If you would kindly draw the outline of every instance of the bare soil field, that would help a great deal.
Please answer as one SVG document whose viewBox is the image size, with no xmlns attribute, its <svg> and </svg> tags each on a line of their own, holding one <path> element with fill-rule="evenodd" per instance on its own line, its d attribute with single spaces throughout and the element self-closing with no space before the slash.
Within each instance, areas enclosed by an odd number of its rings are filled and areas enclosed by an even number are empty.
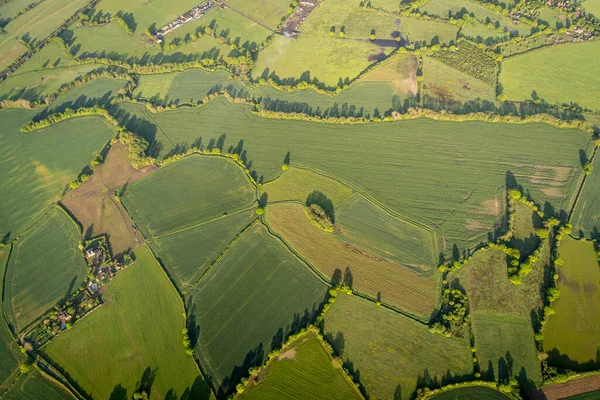
<svg viewBox="0 0 600 400">
<path fill-rule="evenodd" d="M 600 375 L 593 375 L 587 377 L 564 383 L 556 384 L 543 387 L 538 390 L 531 396 L 533 400 L 557 400 L 566 398 L 580 394 L 582 394 L 600 389 Z"/>
</svg>

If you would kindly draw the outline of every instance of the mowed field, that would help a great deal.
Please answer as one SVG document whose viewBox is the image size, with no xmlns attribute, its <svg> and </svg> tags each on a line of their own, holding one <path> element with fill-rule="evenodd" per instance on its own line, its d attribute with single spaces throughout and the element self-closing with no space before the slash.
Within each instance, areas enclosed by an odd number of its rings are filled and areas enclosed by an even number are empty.
<svg viewBox="0 0 600 400">
<path fill-rule="evenodd" d="M 581 370 L 597 368 L 600 361 L 597 356 L 600 348 L 600 322 L 597 317 L 600 312 L 600 270 L 592 242 L 576 240 L 566 235 L 560 243 L 559 254 L 564 261 L 564 265 L 558 267 L 559 278 L 557 282 L 557 287 L 560 292 L 560 296 L 553 304 L 556 314 L 549 317 L 543 330 L 544 338 L 544 349 L 550 355 L 549 362 L 564 368 Z M 572 340 L 573 336 L 580 339 Z"/>
<path fill-rule="evenodd" d="M 594 16 L 596 16 L 600 15 L 600 1 L 598 0 L 585 0 L 583 4 L 583 6 L 587 12 L 594 14 Z"/>
<path fill-rule="evenodd" d="M 249 207 L 255 202 L 255 189 L 240 167 L 231 160 L 218 157 L 192 155 L 182 160 L 169 164 L 143 179 L 130 183 L 121 193 L 123 203 L 131 216 L 146 237 L 160 236 L 194 226 Z"/>
<path fill-rule="evenodd" d="M 429 332 L 427 326 L 357 297 L 340 294 L 335 303 L 325 315 L 324 329 L 326 337 L 343 360 L 351 365 L 353 370 L 360 373 L 360 381 L 370 398 L 410 398 L 418 384 L 423 385 L 439 386 L 441 381 L 444 385 L 454 379 L 466 378 L 472 375 L 471 352 L 468 339 L 448 338 Z"/>
<path fill-rule="evenodd" d="M 44 400 L 73 400 L 77 398 L 49 377 L 34 369 L 26 374 L 20 376 L 8 392 L 4 393 L 2 399 L 11 400 L 29 399 Z"/>
<path fill-rule="evenodd" d="M 204 141 L 226 134 L 225 147 L 235 146 L 242 140 L 253 170 L 267 182 L 281 173 L 281 165 L 289 151 L 292 164 L 307 165 L 348 182 L 353 186 L 362 189 L 397 213 L 434 228 L 438 235 L 440 251 L 449 255 L 454 244 L 463 249 L 487 240 L 487 236 L 501 216 L 507 172 L 514 175 L 518 183 L 526 187 L 538 202 L 549 201 L 556 210 L 568 209 L 581 172 L 579 151 L 584 149 L 590 155 L 592 144 L 589 136 L 578 130 L 555 128 L 541 123 L 521 124 L 487 123 L 475 121 L 465 122 L 444 122 L 424 119 L 373 124 L 327 124 L 312 122 L 262 118 L 251 113 L 249 106 L 229 103 L 226 99 L 218 98 L 199 108 L 168 111 L 157 114 L 150 114 L 143 105 L 127 103 L 118 104 L 123 111 L 152 122 L 158 126 L 156 133 L 144 127 L 135 130 L 143 135 L 155 135 L 155 141 L 162 145 L 162 156 L 174 148 L 171 143 L 191 143 L 201 135 Z"/>
<path fill-rule="evenodd" d="M 252 19 L 269 28 L 275 30 L 282 21 L 287 15 L 287 10 L 289 6 L 290 2 L 286 0 L 228 0 L 226 5 L 248 16 Z"/>
<path fill-rule="evenodd" d="M 335 280 L 337 276 L 341 277 L 355 289 L 383 302 L 398 307 L 404 311 L 424 320 L 428 320 L 437 302 L 439 275 L 435 268 L 418 268 L 414 270 L 371 253 L 366 249 L 351 244 L 340 239 L 333 234 L 325 231 L 313 225 L 307 216 L 302 205 L 295 203 L 270 204 L 265 211 L 266 222 L 273 231 L 280 236 L 296 251 L 328 279 Z"/>
<path fill-rule="evenodd" d="M 360 399 L 361 397 L 351 383 L 344 377 L 343 373 L 332 365 L 332 358 L 328 351 L 314 333 L 309 332 L 288 345 L 268 366 L 263 374 L 259 377 L 258 383 L 245 390 L 243 394 L 237 398 L 241 400 L 252 399 L 278 399 L 323 398 L 343 400 L 350 399 Z"/>
<path fill-rule="evenodd" d="M 78 248 L 79 234 L 78 228 L 65 212 L 56 207 L 45 216 L 14 245 L 9 261 L 5 281 L 5 310 L 17 333 L 61 300 L 79 288 L 87 275 L 88 269 L 82 253 Z"/>
<path fill-rule="evenodd" d="M 573 234 L 588 238 L 596 238 L 600 233 L 600 202 L 597 201 L 600 197 L 600 157 L 596 156 L 593 164 L 594 170 L 586 179 L 584 187 L 577 204 L 573 211 L 571 222 L 573 226 Z"/>
<path fill-rule="evenodd" d="M 182 342 L 185 323 L 181 316 L 184 311 L 182 302 L 165 274 L 147 247 L 143 246 L 135 250 L 135 263 L 119 273 L 105 288 L 103 295 L 105 304 L 81 320 L 42 349 L 47 356 L 66 370 L 69 376 L 94 398 L 108 399 L 112 393 L 127 398 L 136 391 L 145 373 L 152 386 L 148 390 L 151 399 L 180 398 L 211 399 L 211 393 L 192 357 L 186 354 Z"/>
<path fill-rule="evenodd" d="M 551 103 L 557 102 L 562 103 L 576 102 L 582 106 L 594 109 L 600 109 L 600 101 L 596 93 L 600 88 L 600 77 L 593 72 L 597 59 L 596 55 L 600 52 L 600 42 L 595 41 L 568 44 L 542 49 L 505 60 L 502 64 L 502 71 L 500 75 L 500 82 L 508 99 L 513 100 L 522 100 L 531 99 L 532 90 L 536 91 L 538 96 Z M 549 81 L 555 82 L 551 85 L 545 84 Z"/>
<path fill-rule="evenodd" d="M 276 239 L 269 234 L 264 226 L 257 224 L 244 234 L 225 254 L 188 297 L 188 329 L 201 365 L 212 385 L 220 394 L 227 393 L 233 389 L 241 377 L 245 376 L 248 368 L 262 364 L 271 350 L 280 346 L 289 334 L 312 321 L 318 312 L 328 287 L 320 281 Z"/>
<path fill-rule="evenodd" d="M 36 113 L 31 111 L 14 109 L 0 111 L 0 123 L 2 131 L 3 156 L 0 160 L 0 174 L 3 178 L 0 182 L 0 235 L 6 241 L 11 240 L 37 221 L 50 206 L 57 201 L 68 183 L 77 177 L 82 170 L 114 135 L 114 127 L 110 127 L 103 119 L 95 116 L 83 117 L 65 121 L 41 130 L 27 133 L 20 133 L 19 128 L 28 122 Z"/>
</svg>

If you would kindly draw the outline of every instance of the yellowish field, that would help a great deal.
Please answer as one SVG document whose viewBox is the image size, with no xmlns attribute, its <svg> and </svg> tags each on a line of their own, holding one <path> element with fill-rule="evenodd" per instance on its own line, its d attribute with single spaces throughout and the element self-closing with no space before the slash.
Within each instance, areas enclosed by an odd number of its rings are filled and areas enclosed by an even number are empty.
<svg viewBox="0 0 600 400">
<path fill-rule="evenodd" d="M 364 76 L 361 80 L 363 82 L 392 82 L 396 93 L 409 94 L 416 94 L 418 89 L 416 72 L 418 67 L 418 60 L 415 56 L 407 54 L 398 54 L 383 63 Z"/>
</svg>

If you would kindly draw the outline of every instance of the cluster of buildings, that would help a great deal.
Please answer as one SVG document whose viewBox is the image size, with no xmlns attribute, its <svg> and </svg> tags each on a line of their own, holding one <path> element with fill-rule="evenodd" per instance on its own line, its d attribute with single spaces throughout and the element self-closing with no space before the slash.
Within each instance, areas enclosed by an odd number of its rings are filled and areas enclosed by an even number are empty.
<svg viewBox="0 0 600 400">
<path fill-rule="evenodd" d="M 154 34 L 154 38 L 157 43 L 162 43 L 163 37 L 170 32 L 175 29 L 190 21 L 194 20 L 205 14 L 209 10 L 217 5 L 216 1 L 210 0 L 206 2 L 195 7 L 160 29 Z"/>
<path fill-rule="evenodd" d="M 106 241 L 103 240 L 90 247 L 85 250 L 85 254 L 92 273 L 96 279 L 90 279 L 86 286 L 89 294 L 93 296 L 97 294 L 100 286 L 111 280 L 114 275 L 124 267 L 124 265 L 118 261 L 111 262 L 111 258 L 106 248 Z"/>
</svg>

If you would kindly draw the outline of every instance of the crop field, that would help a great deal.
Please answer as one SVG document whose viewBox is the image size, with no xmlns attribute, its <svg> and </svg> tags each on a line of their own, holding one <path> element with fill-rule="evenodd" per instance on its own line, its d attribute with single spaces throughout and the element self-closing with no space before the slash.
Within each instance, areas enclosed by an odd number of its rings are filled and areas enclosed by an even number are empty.
<svg viewBox="0 0 600 400">
<path fill-rule="evenodd" d="M 353 366 L 354 371 L 360 372 L 360 381 L 371 398 L 409 398 L 418 384 L 423 385 L 439 386 L 440 382 L 447 383 L 452 380 L 467 377 L 472 374 L 471 352 L 468 339 L 449 338 L 430 333 L 425 325 L 356 297 L 340 294 L 335 303 L 325 316 L 324 329 L 326 337 L 343 360 Z"/>
<path fill-rule="evenodd" d="M 280 174 L 282 161 L 289 151 L 292 162 L 334 175 L 360 189 L 366 190 L 373 197 L 401 215 L 434 228 L 438 235 L 440 251 L 450 255 L 453 244 L 465 249 L 487 239 L 487 235 L 501 216 L 503 191 L 507 173 L 514 175 L 518 183 L 526 187 L 538 202 L 549 201 L 556 210 L 568 209 L 578 180 L 582 173 L 579 151 L 584 150 L 589 156 L 592 143 L 587 135 L 577 130 L 555 128 L 542 123 L 518 124 L 471 122 L 443 122 L 424 119 L 376 124 L 327 124 L 311 122 L 263 118 L 252 114 L 247 105 L 231 104 L 226 100 L 219 98 L 197 109 L 181 109 L 151 115 L 142 105 L 121 102 L 118 107 L 134 116 L 150 120 L 158 126 L 154 139 L 162 145 L 161 155 L 173 150 L 171 143 L 192 143 L 198 136 L 197 127 L 202 125 L 202 138 L 217 138 L 226 132 L 225 147 L 235 146 L 242 140 L 253 170 L 267 182 Z M 139 129 L 139 134 L 148 135 L 154 131 Z M 404 166 L 409 166 L 414 173 L 407 174 Z M 393 173 L 395 180 L 387 179 Z"/>
<path fill-rule="evenodd" d="M 63 111 L 66 108 L 76 109 L 80 107 L 91 107 L 95 105 L 99 105 L 106 107 L 110 107 L 110 100 L 118 96 L 120 91 L 128 82 L 124 79 L 115 79 L 100 77 L 89 81 L 77 87 L 71 89 L 57 97 L 52 104 L 45 109 L 43 113 L 51 113 Z M 109 127 L 114 125 L 108 123 Z"/>
<path fill-rule="evenodd" d="M 600 374 L 593 374 L 562 383 L 552 384 L 543 386 L 539 389 L 547 399 L 559 399 L 594 400 L 594 395 L 597 399 L 598 394 L 600 394 L 600 390 L 596 390 L 600 384 Z"/>
<path fill-rule="evenodd" d="M 246 210 L 213 220 L 170 234 L 158 237 L 149 243 L 151 247 L 162 261 L 179 288 L 185 293 L 191 288 L 232 241 L 238 235 L 256 218 L 255 210 Z"/>
<path fill-rule="evenodd" d="M 107 235 L 110 248 L 114 255 L 119 255 L 130 249 L 135 249 L 142 240 L 136 229 L 132 228 L 132 222 L 120 203 L 114 197 L 114 191 L 152 172 L 154 168 L 148 167 L 142 171 L 134 169 L 128 159 L 128 152 L 126 146 L 120 143 L 116 143 L 110 149 L 104 162 L 90 178 L 75 190 L 70 192 L 61 200 L 61 204 L 72 214 L 81 225 L 87 239 L 103 234 Z"/>
<path fill-rule="evenodd" d="M 68 58 L 67 53 L 61 48 L 59 44 L 53 41 L 51 41 L 22 65 L 13 76 L 24 74 L 28 72 L 37 71 L 44 69 L 60 68 L 72 65 L 72 60 Z"/>
<path fill-rule="evenodd" d="M 600 101 L 595 93 L 600 87 L 600 77 L 592 71 L 596 62 L 596 55 L 600 50 L 600 42 L 596 41 L 568 44 L 544 48 L 537 51 L 524 54 L 503 61 L 500 82 L 508 99 L 515 100 L 522 100 L 531 99 L 533 90 L 537 91 L 538 96 L 551 103 L 557 102 L 562 103 L 576 102 L 582 106 L 594 109 L 600 109 Z M 546 85 L 549 79 L 556 83 L 552 85 Z"/>
<path fill-rule="evenodd" d="M 195 155 L 166 166 L 145 178 L 129 184 L 121 195 L 125 207 L 146 237 L 163 235 L 194 226 L 249 207 L 255 202 L 254 188 L 239 166 L 230 160 L 213 157 Z M 165 202 L 164 198 L 169 198 L 170 202 Z"/>
<path fill-rule="evenodd" d="M 600 311 L 600 270 L 592 242 L 576 240 L 566 235 L 559 246 L 559 255 L 564 260 L 564 264 L 558 267 L 559 278 L 557 282 L 557 287 L 560 292 L 560 296 L 553 304 L 556 314 L 549 317 L 543 330 L 544 338 L 544 349 L 549 355 L 549 362 L 564 368 L 575 369 L 579 370 L 597 368 L 598 364 L 597 353 L 600 348 L 600 323 L 597 316 Z M 575 336 L 579 340 L 571 340 Z"/>
<path fill-rule="evenodd" d="M 287 336 L 309 322 L 318 312 L 327 288 L 297 259 L 276 239 L 272 237 L 262 225 L 258 224 L 245 233 L 224 255 L 188 298 L 188 327 L 193 344 L 197 339 L 195 347 L 197 356 L 213 386 L 220 393 L 230 391 L 250 367 L 261 364 L 271 350 L 281 345 Z"/>
<path fill-rule="evenodd" d="M 77 247 L 79 236 L 78 228 L 63 211 L 54 207 L 50 212 L 21 238 L 14 246 L 8 264 L 5 281 L 5 309 L 11 320 L 17 332 L 25 327 L 62 299 L 78 289 L 88 273 L 87 265 L 80 251 Z"/>
<path fill-rule="evenodd" d="M 598 0 L 585 0 L 583 4 L 583 6 L 587 12 L 591 13 L 595 16 L 596 16 L 600 15 L 600 1 Z"/>
<path fill-rule="evenodd" d="M 136 390 L 144 374 L 151 378 L 151 398 L 178 398 L 186 393 L 192 398 L 209 399 L 209 390 L 191 356 L 186 354 L 182 342 L 185 323 L 181 317 L 183 305 L 175 290 L 147 247 L 141 246 L 135 250 L 136 262 L 118 274 L 106 287 L 104 298 L 105 304 L 84 318 L 47 345 L 43 350 L 52 360 L 60 364 L 83 389 L 95 398 L 108 399 L 114 393 L 125 391 L 130 395 Z"/>
<path fill-rule="evenodd" d="M 418 60 L 414 55 L 402 54 L 400 53 L 382 63 L 362 78 L 360 82 L 392 82 L 395 93 L 407 95 L 417 93 L 417 79 L 416 74 L 418 66 Z M 364 97 L 364 90 L 362 94 Z"/>
<path fill-rule="evenodd" d="M 502 392 L 489 387 L 481 386 L 471 386 L 467 387 L 459 388 L 446 391 L 433 396 L 431 400 L 503 400 L 508 400 L 511 398 Z"/>
<path fill-rule="evenodd" d="M 573 227 L 574 235 L 580 235 L 589 238 L 597 236 L 600 229 L 600 211 L 597 199 L 600 198 L 600 157 L 596 156 L 594 163 L 594 171 L 586 178 L 586 182 L 577 204 L 573 212 L 571 220 Z"/>
<path fill-rule="evenodd" d="M 483 50 L 469 42 L 462 42 L 458 45 L 456 50 L 444 49 L 433 53 L 429 56 L 448 65 L 453 68 L 477 79 L 495 88 L 498 69 L 496 61 L 487 55 Z"/>
<path fill-rule="evenodd" d="M 324 231 L 312 224 L 301 205 L 293 203 L 272 204 L 267 207 L 265 215 L 268 225 L 304 258 L 330 280 L 341 280 L 353 288 L 423 319 L 427 321 L 436 304 L 439 281 L 437 271 L 425 267 L 410 268 L 385 259 L 364 249 L 344 241 L 332 234 Z"/>
<path fill-rule="evenodd" d="M 34 369 L 28 373 L 20 376 L 13 387 L 11 387 L 9 391 L 4 394 L 2 398 L 8 400 L 30 399 L 43 400 L 74 400 L 75 397 L 52 380 L 52 378 L 46 376 Z"/>
<path fill-rule="evenodd" d="M 484 100 L 495 101 L 495 87 L 494 87 L 431 57 L 427 56 L 423 58 L 423 94 L 439 98 L 445 101 L 461 101 L 463 102 L 479 98 Z"/>
<path fill-rule="evenodd" d="M 18 12 L 25 8 L 33 2 L 30 0 L 14 0 L 0 5 L 0 17 L 4 18 L 8 18 L 12 19 Z"/>
<path fill-rule="evenodd" d="M 314 333 L 310 332 L 293 341 L 269 366 L 260 378 L 257 384 L 246 390 L 239 398 L 240 400 L 253 399 L 264 399 L 269 398 L 274 399 L 323 398 L 344 400 L 353 398 L 357 399 L 361 398 L 356 391 L 339 370 L 332 366 L 332 359 L 329 351 L 325 349 Z"/>
<path fill-rule="evenodd" d="M 461 29 L 461 33 L 466 37 L 477 42 L 487 41 L 491 39 L 501 39 L 510 36 L 509 32 L 499 32 L 495 29 L 491 28 L 484 24 L 480 22 L 471 20 L 466 23 Z"/>
<path fill-rule="evenodd" d="M 88 165 L 95 152 L 100 151 L 114 134 L 114 127 L 110 127 L 103 119 L 95 117 L 86 117 L 65 121 L 42 130 L 23 134 L 19 132 L 19 128 L 30 120 L 36 112 L 24 110 L 1 110 L 0 115 L 0 124 L 2 131 L 3 156 L 0 160 L 0 174 L 5 178 L 0 181 L 0 202 L 3 206 L 0 210 L 0 234 L 6 242 L 17 236 L 39 219 L 48 208 L 57 200 L 69 182 L 76 178 L 83 168 Z"/>
<path fill-rule="evenodd" d="M 274 31 L 287 15 L 287 10 L 290 3 L 288 0 L 227 0 L 227 7 L 238 11 L 246 15 L 261 24 Z"/>
</svg>

